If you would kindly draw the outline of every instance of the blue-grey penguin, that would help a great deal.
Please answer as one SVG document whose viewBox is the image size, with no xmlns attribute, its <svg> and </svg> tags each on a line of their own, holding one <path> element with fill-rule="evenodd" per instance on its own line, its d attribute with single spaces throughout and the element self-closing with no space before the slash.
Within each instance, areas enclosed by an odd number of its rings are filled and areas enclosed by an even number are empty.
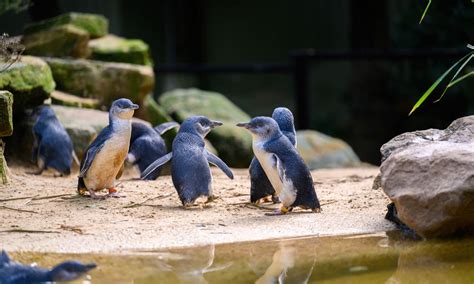
<svg viewBox="0 0 474 284">
<path fill-rule="evenodd" d="M 2 251 L 0 254 L 0 284 L 19 284 L 40 283 L 67 282 L 75 280 L 81 277 L 96 267 L 95 263 L 83 264 L 77 261 L 66 261 L 52 268 L 51 270 L 43 268 L 26 265 L 22 265 L 22 264 L 11 260 L 6 252 Z"/>
<path fill-rule="evenodd" d="M 217 121 L 213 121 L 203 116 L 193 116 L 186 119 L 181 125 L 177 135 L 173 141 L 172 146 L 172 151 L 151 164 L 142 174 L 142 179 L 146 179 L 148 175 L 153 174 L 157 169 L 168 161 L 172 159 L 171 170 L 172 180 L 181 201 L 184 206 L 188 206 L 193 204 L 198 197 L 205 196 L 209 199 L 213 199 L 212 182 L 212 175 L 209 167 L 209 163 L 213 164 L 218 167 L 231 179 L 233 179 L 233 174 L 229 167 L 219 158 L 205 149 L 204 137 L 215 127 L 222 125 L 222 123 Z"/>
<path fill-rule="evenodd" d="M 46 169 L 51 168 L 57 171 L 61 175 L 70 175 L 73 158 L 78 163 L 77 157 L 75 156 L 71 139 L 65 129 L 59 121 L 51 107 L 47 105 L 41 105 L 34 112 L 34 116 L 37 116 L 34 124 L 32 130 L 34 138 L 34 143 L 32 151 L 32 161 L 37 164 L 39 169 L 33 174 L 40 174 Z"/>
<path fill-rule="evenodd" d="M 268 179 L 263 169 L 255 156 L 251 162 L 249 169 L 251 187 L 250 185 L 250 199 L 252 203 L 259 203 L 263 201 L 266 201 L 269 196 L 274 203 L 278 203 L 278 198 L 275 194 L 275 190 Z M 277 123 L 281 131 L 290 141 L 296 147 L 296 133 L 294 125 L 294 118 L 292 112 L 288 108 L 282 107 L 278 107 L 273 112 L 272 117 Z"/>
<path fill-rule="evenodd" d="M 175 122 L 167 122 L 159 125 L 153 128 L 143 123 L 137 122 L 132 122 L 132 128 L 129 152 L 126 159 L 127 163 L 138 166 L 141 174 L 148 166 L 159 158 L 167 154 L 167 150 L 165 142 L 161 136 L 162 134 L 171 129 L 179 126 L 179 124 Z M 158 170 L 146 177 L 147 180 L 155 180 L 160 174 L 160 170 Z"/>
<path fill-rule="evenodd" d="M 304 209 L 311 209 L 315 212 L 321 212 L 320 204 L 315 191 L 311 174 L 308 168 L 294 146 L 286 136 L 281 132 L 277 123 L 272 117 L 254 117 L 250 122 L 237 124 L 237 126 L 246 128 L 252 135 L 252 145 L 254 154 L 264 170 L 281 202 L 281 207 L 275 214 L 284 214 L 296 207 L 300 207 Z"/>
<path fill-rule="evenodd" d="M 116 178 L 123 166 L 129 149 L 131 133 L 131 121 L 134 111 L 140 107 L 133 103 L 128 99 L 121 98 L 113 102 L 109 111 L 109 125 L 104 128 L 86 150 L 80 168 L 78 183 L 78 193 L 83 196 L 87 190 L 92 198 L 119 197 L 114 187 Z M 97 196 L 95 192 L 103 189 L 108 189 L 109 193 L 107 196 Z"/>
</svg>

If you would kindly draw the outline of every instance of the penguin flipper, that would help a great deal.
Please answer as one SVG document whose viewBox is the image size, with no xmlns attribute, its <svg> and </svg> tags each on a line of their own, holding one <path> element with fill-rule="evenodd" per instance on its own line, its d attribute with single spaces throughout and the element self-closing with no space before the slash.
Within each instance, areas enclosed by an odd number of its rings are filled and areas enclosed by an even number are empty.
<svg viewBox="0 0 474 284">
<path fill-rule="evenodd" d="M 285 173 L 283 167 L 282 161 L 280 160 L 276 154 L 273 154 L 273 159 L 274 157 L 275 164 L 274 166 L 276 167 L 278 174 L 279 177 L 281 182 L 283 183 L 285 179 Z"/>
<path fill-rule="evenodd" d="M 218 167 L 231 179 L 235 178 L 234 177 L 232 172 L 230 168 L 218 157 L 212 153 L 206 150 L 205 151 L 206 157 L 209 163 L 210 163 Z"/>
<path fill-rule="evenodd" d="M 178 123 L 173 121 L 174 122 L 169 122 L 163 123 L 155 127 L 153 129 L 161 135 L 162 135 L 166 132 L 172 129 L 180 126 Z"/>
<path fill-rule="evenodd" d="M 100 144 L 94 147 L 90 147 L 86 153 L 85 159 L 84 159 L 82 165 L 81 163 L 81 167 L 79 177 L 84 177 L 85 174 L 90 167 L 94 159 L 97 154 L 101 149 L 103 146 L 103 144 Z"/>
<path fill-rule="evenodd" d="M 148 166 L 142 173 L 141 175 L 141 179 L 144 180 L 151 174 L 155 172 L 157 170 L 167 162 L 172 159 L 172 152 L 169 153 L 161 157 Z"/>
</svg>

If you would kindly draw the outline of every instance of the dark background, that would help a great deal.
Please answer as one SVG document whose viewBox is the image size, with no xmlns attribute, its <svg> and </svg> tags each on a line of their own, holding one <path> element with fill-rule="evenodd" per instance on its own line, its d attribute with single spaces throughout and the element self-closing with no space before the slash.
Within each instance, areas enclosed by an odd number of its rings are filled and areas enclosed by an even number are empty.
<svg viewBox="0 0 474 284">
<path fill-rule="evenodd" d="M 474 4 L 467 0 L 433 1 L 425 19 L 420 26 L 418 22 L 427 1 L 297 0 L 224 1 L 220 0 L 160 0 L 156 1 L 136 0 L 44 0 L 33 1 L 29 8 L 18 11 L 10 11 L 0 16 L 0 31 L 15 35 L 21 34 L 25 23 L 70 11 L 97 13 L 105 15 L 110 21 L 110 32 L 125 37 L 142 39 L 150 45 L 155 65 L 185 63 L 229 64 L 242 63 L 284 63 L 290 61 L 289 52 L 304 48 L 347 51 L 368 48 L 386 49 L 407 48 L 462 48 L 473 42 Z M 407 116 L 412 106 L 428 87 L 457 59 L 430 58 L 421 60 L 377 61 L 313 61 L 310 70 L 310 128 L 344 139 L 351 145 L 362 160 L 378 165 L 380 157 L 378 150 L 381 145 L 394 136 L 403 132 L 428 128 L 445 128 L 453 119 L 473 113 L 474 105 L 472 78 L 451 89 L 442 101 L 435 104 L 430 103 L 441 93 L 437 93 L 412 116 Z M 274 107 L 285 106 L 295 110 L 293 77 L 289 74 L 242 74 L 236 73 L 187 75 L 158 73 L 155 97 L 168 90 L 179 87 L 197 87 L 222 93 L 251 115 L 270 115 Z"/>
</svg>

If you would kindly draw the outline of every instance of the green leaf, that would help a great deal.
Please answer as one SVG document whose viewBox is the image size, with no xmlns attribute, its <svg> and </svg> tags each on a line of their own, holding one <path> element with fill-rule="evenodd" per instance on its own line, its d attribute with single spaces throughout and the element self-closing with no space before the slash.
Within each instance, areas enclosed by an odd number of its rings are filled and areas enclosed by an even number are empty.
<svg viewBox="0 0 474 284">
<path fill-rule="evenodd" d="M 431 4 L 431 0 L 428 0 L 428 3 L 423 13 L 419 22 L 419 24 L 421 24 Z M 474 1 L 474 0 L 471 0 L 473 1 Z"/>
<path fill-rule="evenodd" d="M 455 74 L 449 82 L 448 84 L 441 95 L 435 102 L 437 102 L 441 100 L 445 94 L 448 88 L 450 88 L 453 84 L 452 83 L 457 77 L 462 70 L 469 62 L 474 56 L 474 52 L 472 52 L 467 55 L 470 55 L 458 69 Z M 456 80 L 456 83 L 460 81 Z"/>
<path fill-rule="evenodd" d="M 424 102 L 433 91 L 449 73 L 461 62 L 462 62 L 468 58 L 474 52 L 469 53 L 459 60 L 446 71 L 437 79 L 421 97 L 415 104 L 409 114 L 410 115 Z"/>
</svg>

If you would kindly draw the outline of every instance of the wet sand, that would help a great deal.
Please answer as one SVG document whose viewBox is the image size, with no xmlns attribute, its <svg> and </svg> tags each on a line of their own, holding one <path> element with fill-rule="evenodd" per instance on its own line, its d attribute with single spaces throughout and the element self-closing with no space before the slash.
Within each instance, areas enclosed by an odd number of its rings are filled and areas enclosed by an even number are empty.
<svg viewBox="0 0 474 284">
<path fill-rule="evenodd" d="M 76 196 L 77 173 L 65 178 L 54 177 L 52 173 L 45 173 L 41 176 L 34 176 L 26 173 L 35 169 L 21 165 L 10 165 L 12 177 L 9 186 L 0 186 L 0 249 L 19 251 L 60 252 L 64 253 L 115 252 L 146 249 L 157 249 L 269 239 L 315 235 L 326 236 L 379 232 L 394 228 L 384 217 L 389 200 L 381 191 L 372 189 L 372 182 L 378 171 L 375 167 L 318 170 L 312 172 L 317 193 L 321 202 L 323 211 L 318 214 L 297 210 L 283 216 L 264 216 L 276 205 L 264 204 L 260 209 L 249 204 L 249 183 L 248 171 L 244 169 L 234 169 L 235 179 L 230 181 L 222 172 L 213 167 L 214 193 L 220 198 L 206 205 L 189 209 L 183 209 L 169 176 L 164 176 L 155 181 L 133 180 L 139 175 L 135 169 L 128 169 L 116 189 L 126 197 L 118 199 L 96 200 Z"/>
</svg>

